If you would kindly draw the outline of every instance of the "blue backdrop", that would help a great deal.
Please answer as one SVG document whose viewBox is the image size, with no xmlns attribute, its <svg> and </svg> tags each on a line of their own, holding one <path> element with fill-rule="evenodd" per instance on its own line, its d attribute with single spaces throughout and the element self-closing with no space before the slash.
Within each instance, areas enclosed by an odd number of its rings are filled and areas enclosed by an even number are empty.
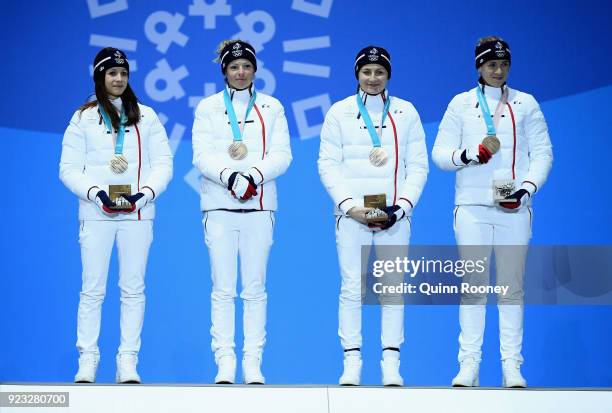
<svg viewBox="0 0 612 413">
<path fill-rule="evenodd" d="M 166 193 L 160 199 L 147 275 L 147 304 L 140 369 L 145 382 L 211 383 L 216 372 L 210 348 L 210 278 L 197 192 L 197 175 L 191 165 L 191 129 L 194 107 L 200 99 L 222 88 L 219 66 L 212 61 L 217 43 L 226 38 L 238 36 L 255 44 L 260 62 L 256 86 L 280 99 L 285 106 L 291 130 L 294 160 L 287 174 L 279 180 L 279 211 L 268 276 L 269 318 L 264 373 L 269 383 L 336 383 L 341 370 L 342 353 L 337 336 L 337 299 L 339 284 L 331 201 L 322 187 L 316 169 L 319 128 L 329 104 L 354 92 L 353 59 L 357 50 L 370 43 L 387 47 L 394 61 L 390 92 L 413 102 L 421 114 L 431 151 L 439 122 L 451 97 L 474 85 L 473 48 L 478 37 L 497 33 L 509 41 L 514 56 L 509 85 L 532 93 L 540 102 L 550 128 L 555 157 L 551 178 L 535 199 L 534 244 L 611 244 L 610 192 L 597 184 L 607 179 L 611 144 L 608 123 L 612 116 L 612 55 L 606 47 L 612 33 L 609 17 L 612 7 L 608 1 L 509 1 L 488 7 L 482 1 L 378 2 L 349 0 L 221 1 L 166 1 L 89 0 L 52 2 L 40 1 L 2 1 L 1 21 L 4 43 L 0 73 L 3 95 L 0 101 L 0 134 L 3 150 L 3 183 L 0 297 L 0 381 L 71 381 L 76 370 L 75 329 L 81 276 L 76 199 L 57 179 L 62 134 L 72 113 L 93 90 L 90 64 L 99 48 L 110 44 L 125 50 L 132 64 L 130 83 L 140 99 L 163 116 L 175 156 L 175 176 Z M 526 309 L 524 373 L 532 386 L 612 386 L 612 308 L 605 306 L 531 306 Z M 456 369 L 458 324 L 456 307 L 419 306 L 406 308 L 402 371 L 407 385 L 448 385 Z M 432 163 L 428 181 L 413 221 L 412 244 L 453 244 L 452 219 L 454 175 L 438 171 Z M 114 257 L 103 315 L 99 381 L 113 381 L 118 334 L 117 264 Z M 364 307 L 364 383 L 379 383 L 379 308 Z M 488 311 L 481 384 L 500 385 L 496 311 Z"/>
</svg>

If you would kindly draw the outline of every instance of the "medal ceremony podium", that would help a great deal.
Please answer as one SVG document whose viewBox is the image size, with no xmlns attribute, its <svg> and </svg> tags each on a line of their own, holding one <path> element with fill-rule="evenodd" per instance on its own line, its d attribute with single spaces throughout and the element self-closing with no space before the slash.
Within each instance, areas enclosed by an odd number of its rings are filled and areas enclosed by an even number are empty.
<svg viewBox="0 0 612 413">
<path fill-rule="evenodd" d="M 103 413 L 126 412 L 135 413 L 194 412 L 307 413 L 356 413 L 427 412 L 512 413 L 516 412 L 559 413 L 587 412 L 592 413 L 609 413 L 612 409 L 612 393 L 609 389 L 555 388 L 505 389 L 495 388 L 401 387 L 360 386 L 356 387 L 325 386 L 229 385 L 175 385 L 153 384 L 149 385 L 77 384 L 48 383 L 32 384 L 6 383 L 0 385 L 0 413 L 48 412 L 77 413 Z M 47 395 L 47 401 L 37 397 L 33 394 Z"/>
</svg>

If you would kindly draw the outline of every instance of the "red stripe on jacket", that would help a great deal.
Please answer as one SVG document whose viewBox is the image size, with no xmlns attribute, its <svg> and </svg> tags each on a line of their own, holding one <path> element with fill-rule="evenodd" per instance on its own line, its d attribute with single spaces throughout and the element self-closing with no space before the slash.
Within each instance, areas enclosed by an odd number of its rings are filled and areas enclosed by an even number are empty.
<svg viewBox="0 0 612 413">
<path fill-rule="evenodd" d="M 513 147 L 513 152 L 512 171 L 512 179 L 515 179 L 515 172 L 516 150 L 517 139 L 516 134 L 516 124 L 514 114 L 511 106 L 507 101 L 507 106 L 508 106 L 511 117 L 513 129 L 513 140 L 514 138 Z"/>
<path fill-rule="evenodd" d="M 138 177 L 137 184 L 138 192 L 140 192 L 140 185 L 141 165 L 141 138 L 138 126 L 136 125 L 135 124 L 136 133 L 137 131 L 138 145 Z M 138 220 L 141 220 L 141 213 L 139 209 L 138 212 Z"/>
<path fill-rule="evenodd" d="M 399 157 L 398 152 L 398 143 L 396 126 L 394 121 L 390 113 L 389 112 L 388 116 L 391 122 L 393 130 L 395 146 L 395 159 L 394 182 L 394 192 L 393 201 L 392 205 L 396 205 L 397 189 L 397 177 Z"/>
<path fill-rule="evenodd" d="M 266 135 L 265 124 L 262 116 L 257 105 L 255 103 L 254 108 L 260 120 L 262 131 L 262 144 L 263 142 L 262 148 L 263 146 L 262 153 L 262 160 L 263 160 L 265 156 L 266 146 Z M 264 186 L 263 181 L 260 187 L 260 197 L 259 201 L 260 203 L 260 209 L 263 210 L 263 200 Z"/>
</svg>

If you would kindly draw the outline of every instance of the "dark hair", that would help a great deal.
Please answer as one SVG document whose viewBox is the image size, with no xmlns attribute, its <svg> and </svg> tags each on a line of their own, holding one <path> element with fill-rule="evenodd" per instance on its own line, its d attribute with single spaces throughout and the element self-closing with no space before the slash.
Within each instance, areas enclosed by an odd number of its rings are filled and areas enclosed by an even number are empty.
<svg viewBox="0 0 612 413">
<path fill-rule="evenodd" d="M 85 103 L 79 107 L 81 113 L 85 110 L 100 105 L 109 116 L 112 124 L 115 129 L 119 128 L 120 119 L 119 115 L 108 97 L 104 82 L 105 76 L 100 76 L 95 82 L 95 90 L 96 100 L 90 101 Z M 138 99 L 128 83 L 127 87 L 121 96 L 122 101 L 127 120 L 126 126 L 134 125 L 137 124 L 140 118 L 140 110 L 138 104 Z"/>
</svg>

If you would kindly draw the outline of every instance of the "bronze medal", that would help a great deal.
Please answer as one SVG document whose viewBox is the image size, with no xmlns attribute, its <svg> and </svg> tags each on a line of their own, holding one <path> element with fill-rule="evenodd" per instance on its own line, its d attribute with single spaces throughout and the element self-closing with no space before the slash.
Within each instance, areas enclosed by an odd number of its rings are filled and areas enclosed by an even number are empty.
<svg viewBox="0 0 612 413">
<path fill-rule="evenodd" d="M 228 148 L 228 152 L 231 158 L 235 160 L 241 160 L 245 158 L 247 156 L 248 150 L 245 144 L 240 141 L 234 141 Z"/>
<path fill-rule="evenodd" d="M 369 155 L 369 159 L 371 164 L 376 167 L 380 167 L 384 166 L 387 162 L 388 158 L 388 156 L 385 150 L 381 147 L 376 147 L 371 150 L 371 151 Z"/>
<path fill-rule="evenodd" d="M 491 136 L 487 136 L 483 139 L 482 144 L 493 154 L 497 153 L 499 151 L 500 147 L 500 143 L 499 139 L 495 136 L 493 135 L 489 135 Z"/>
<path fill-rule="evenodd" d="M 125 172 L 128 168 L 128 163 L 126 159 L 123 155 L 119 155 L 115 154 L 113 158 L 109 161 L 109 165 L 113 173 L 117 174 L 121 174 Z"/>
</svg>

